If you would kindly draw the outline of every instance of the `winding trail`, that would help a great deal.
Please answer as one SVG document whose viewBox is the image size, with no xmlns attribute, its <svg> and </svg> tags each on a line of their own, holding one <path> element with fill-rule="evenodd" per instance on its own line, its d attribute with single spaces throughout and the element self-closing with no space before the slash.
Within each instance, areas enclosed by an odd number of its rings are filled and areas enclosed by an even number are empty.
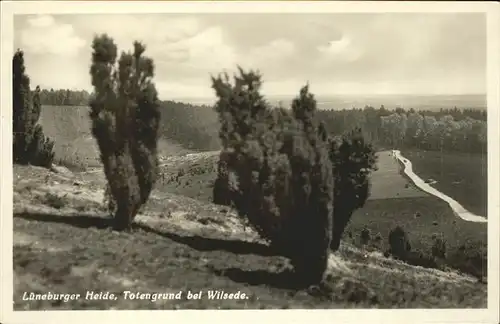
<svg viewBox="0 0 500 324">
<path fill-rule="evenodd" d="M 466 221 L 477 222 L 487 222 L 487 218 L 483 216 L 477 215 L 470 212 L 466 210 L 463 206 L 453 199 L 434 188 L 428 184 L 412 171 L 412 163 L 407 159 L 401 155 L 399 150 L 393 150 L 392 152 L 393 156 L 403 163 L 405 167 L 404 170 L 405 174 L 408 175 L 415 185 L 424 191 L 429 193 L 447 202 L 452 209 L 455 214 L 459 217 Z"/>
</svg>

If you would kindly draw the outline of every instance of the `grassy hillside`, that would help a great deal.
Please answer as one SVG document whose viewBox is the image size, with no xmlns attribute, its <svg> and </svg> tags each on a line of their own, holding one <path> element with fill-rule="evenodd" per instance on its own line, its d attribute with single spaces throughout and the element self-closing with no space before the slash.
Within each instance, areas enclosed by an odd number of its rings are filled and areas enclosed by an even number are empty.
<svg viewBox="0 0 500 324">
<path fill-rule="evenodd" d="M 182 196 L 155 190 L 144 211 L 138 215 L 132 233 L 115 232 L 109 229 L 110 221 L 101 204 L 103 179 L 95 173 L 50 172 L 41 168 L 14 166 L 14 310 L 43 309 L 169 309 L 243 308 L 252 309 L 275 308 L 411 308 L 486 307 L 486 285 L 471 277 L 452 271 L 442 271 L 412 266 L 383 256 L 380 252 L 358 247 L 348 241 L 343 243 L 339 252 L 330 256 L 327 281 L 322 285 L 305 290 L 297 290 L 289 276 L 287 260 L 278 256 L 248 228 L 244 227 L 232 211 L 227 208 Z M 80 294 L 80 298 L 66 302 L 41 300 L 35 301 L 21 300 L 25 291 L 40 293 L 50 291 L 54 292 Z M 154 301 L 124 298 L 123 291 L 142 292 L 181 293 L 180 299 Z M 211 300 L 207 298 L 208 290 L 222 290 L 228 293 L 245 293 L 244 298 Z M 108 291 L 117 295 L 115 300 L 91 300 L 84 298 L 87 291 Z M 204 295 L 199 299 L 187 299 L 188 292 L 197 293 L 201 291 Z"/>
<path fill-rule="evenodd" d="M 448 204 L 437 198 L 418 189 L 402 175 L 402 168 L 389 152 L 378 152 L 378 170 L 373 173 L 371 194 L 365 206 L 355 212 L 347 228 L 344 237 L 355 246 L 362 247 L 360 236 L 361 231 L 366 228 L 371 234 L 372 239 L 369 244 L 374 248 L 380 251 L 385 251 L 388 247 L 387 243 L 390 230 L 399 225 L 408 233 L 414 249 L 422 252 L 426 255 L 430 255 L 433 244 L 433 234 L 446 240 L 448 257 L 446 263 L 450 266 L 480 277 L 485 276 L 487 269 L 487 224 L 468 222 L 456 217 Z M 186 159 L 174 158 L 166 160 L 162 169 L 165 176 L 156 185 L 157 190 L 185 196 L 202 201 L 212 202 L 212 188 L 216 175 L 217 152 L 208 152 L 200 155 L 191 155 L 197 159 Z"/>
<path fill-rule="evenodd" d="M 78 106 L 43 106 L 40 119 L 40 123 L 43 127 L 45 134 L 55 140 L 55 156 L 56 163 L 68 166 L 74 169 L 81 169 L 89 167 L 101 166 L 97 144 L 91 133 L 90 119 L 88 115 L 88 107 Z M 168 155 L 175 155 L 189 152 L 181 144 L 177 143 L 169 138 L 161 137 L 159 143 L 159 147 L 161 154 Z M 161 132 L 166 133 L 163 127 Z"/>
<path fill-rule="evenodd" d="M 435 234 L 446 239 L 449 251 L 453 252 L 464 247 L 468 250 L 476 250 L 474 258 L 486 259 L 486 224 L 480 225 L 463 221 L 454 216 L 448 206 L 443 202 L 413 187 L 411 183 L 401 175 L 401 167 L 388 152 L 381 152 L 379 156 L 378 165 L 379 169 L 372 176 L 372 193 L 366 206 L 355 213 L 348 231 L 356 235 L 366 226 L 375 237 L 379 233 L 386 238 L 389 231 L 397 224 L 402 225 L 414 237 L 415 245 L 427 252 L 432 245 L 431 235 Z M 217 152 L 213 151 L 195 155 L 191 155 L 194 159 L 179 156 L 188 152 L 186 138 L 196 130 L 200 135 L 199 139 L 212 140 L 207 136 L 201 136 L 207 132 L 213 132 L 217 123 L 212 117 L 212 111 L 206 107 L 187 109 L 173 103 L 163 108 L 162 136 L 160 142 L 160 149 L 163 165 L 161 177 L 156 186 L 158 191 L 181 195 L 211 203 L 212 195 L 212 185 L 216 175 Z M 477 155 L 411 151 L 402 152 L 414 163 L 415 172 L 425 179 L 430 177 L 439 180 L 435 187 L 456 199 L 474 212 L 486 214 L 486 161 Z M 56 162 L 75 168 L 100 166 L 96 144 L 90 133 L 90 125 L 86 107 L 66 107 L 44 106 L 42 110 L 41 122 L 47 135 L 56 139 Z M 486 269 L 485 265 L 470 270 L 471 266 L 467 266 L 468 271 L 480 276 Z M 177 144 L 170 139 L 176 136 L 185 141 Z M 200 109 L 200 115 L 192 114 L 196 109 Z M 205 145 L 209 142 L 199 142 L 198 145 Z M 198 124 L 207 126 L 195 128 Z M 422 215 L 418 220 L 416 214 Z M 400 198 L 396 202 L 393 198 Z"/>
<path fill-rule="evenodd" d="M 34 167 L 14 166 L 14 267 L 15 309 L 103 309 L 262 308 L 294 308 L 409 307 L 413 308 L 486 307 L 486 292 L 487 224 L 466 222 L 455 216 L 446 203 L 415 188 L 402 174 L 401 167 L 387 151 L 378 153 L 378 170 L 372 176 L 372 194 L 364 207 L 356 211 L 346 229 L 341 249 L 330 257 L 327 282 L 322 286 L 298 291 L 289 276 L 287 259 L 278 256 L 248 228 L 244 226 L 231 208 L 211 204 L 218 157 L 217 121 L 211 109 L 201 107 L 186 110 L 174 103 L 163 107 L 160 145 L 162 172 L 149 201 L 137 218 L 137 222 L 132 233 L 118 233 L 109 229 L 110 219 L 102 202 L 105 183 L 95 141 L 91 135 L 87 107 L 44 106 L 40 120 L 46 134 L 55 139 L 56 162 L 71 167 L 71 171 L 62 169 L 58 173 Z M 439 181 L 436 187 L 469 207 L 473 199 L 464 196 L 478 194 L 478 187 L 487 183 L 486 173 L 481 174 L 480 160 L 465 156 L 462 160 L 448 154 L 443 163 L 431 152 L 427 155 L 402 151 L 414 164 L 415 172 L 424 178 L 431 177 Z M 431 253 L 434 235 L 447 240 L 447 257 L 434 269 L 426 268 L 425 259 L 412 260 L 413 266 L 382 255 L 388 249 L 388 233 L 398 224 L 408 233 L 413 250 L 422 252 L 426 257 Z M 49 290 L 60 292 L 110 291 L 120 295 L 117 300 L 95 301 L 82 298 L 71 302 L 22 301 L 22 291 L 45 292 Z M 124 299 L 121 294 L 125 290 L 149 292 L 184 292 L 180 300 L 145 301 Z M 242 292 L 248 297 L 241 300 L 208 300 L 208 290 L 223 290 L 229 293 Z M 461 195 L 453 196 L 450 190 L 461 186 L 445 185 L 447 178 L 452 184 L 458 174 L 467 185 Z M 185 294 L 202 290 L 205 295 L 200 299 L 187 299 Z M 365 229 L 369 231 L 371 240 L 366 244 L 360 240 L 360 232 Z M 439 174 L 448 175 L 438 178 L 435 165 L 440 165 Z M 214 151 L 194 152 L 209 148 Z"/>
<path fill-rule="evenodd" d="M 178 102 L 166 101 L 161 103 L 161 133 L 163 138 L 172 140 L 177 142 L 189 149 L 199 151 L 216 150 L 220 148 L 219 133 L 219 125 L 218 118 L 212 107 L 206 106 L 195 106 Z"/>
</svg>

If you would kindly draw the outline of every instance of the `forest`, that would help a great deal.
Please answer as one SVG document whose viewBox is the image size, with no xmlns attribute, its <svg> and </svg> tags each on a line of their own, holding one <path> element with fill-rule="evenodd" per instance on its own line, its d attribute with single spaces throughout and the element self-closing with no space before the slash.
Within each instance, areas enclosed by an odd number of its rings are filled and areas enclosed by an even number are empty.
<svg viewBox="0 0 500 324">
<path fill-rule="evenodd" d="M 389 109 L 383 106 L 376 108 L 369 106 L 362 108 L 339 109 L 335 107 L 324 110 L 318 110 L 317 117 L 324 122 L 327 130 L 331 134 L 340 135 L 356 128 L 361 128 L 365 139 L 370 142 L 378 149 L 388 148 L 407 149 L 414 148 L 435 151 L 474 153 L 486 154 L 487 150 L 487 111 L 479 109 L 457 109 L 421 110 L 397 108 Z M 211 150 L 220 148 L 218 137 L 218 125 L 217 116 L 209 106 L 198 106 L 187 103 L 169 101 L 161 101 L 162 117 L 162 126 L 160 130 L 162 136 L 178 141 L 190 149 L 201 150 Z M 43 89 L 40 93 L 41 105 L 66 106 L 84 106 L 88 104 L 91 94 L 84 90 L 80 91 L 65 89 Z"/>
</svg>

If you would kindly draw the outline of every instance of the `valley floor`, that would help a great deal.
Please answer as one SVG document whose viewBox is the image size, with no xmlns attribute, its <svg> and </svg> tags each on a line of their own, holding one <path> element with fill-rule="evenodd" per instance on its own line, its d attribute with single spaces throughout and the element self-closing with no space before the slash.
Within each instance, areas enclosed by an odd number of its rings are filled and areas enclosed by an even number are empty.
<svg viewBox="0 0 500 324">
<path fill-rule="evenodd" d="M 423 179 L 433 179 L 437 181 L 432 186 L 447 195 L 456 200 L 467 209 L 475 214 L 487 217 L 487 204 L 488 196 L 487 192 L 488 184 L 487 154 L 446 153 L 448 152 L 416 150 L 402 150 L 401 154 L 412 162 L 413 166 L 413 171 Z"/>
<path fill-rule="evenodd" d="M 485 277 L 487 268 L 487 224 L 470 222 L 457 217 L 447 203 L 436 197 L 418 189 L 411 181 L 403 175 L 403 168 L 393 156 L 391 151 L 378 152 L 378 170 L 371 175 L 372 187 L 370 197 L 364 207 L 355 211 L 345 232 L 343 240 L 361 248 L 360 232 L 367 228 L 371 237 L 370 245 L 378 250 L 385 251 L 388 247 L 388 236 L 390 231 L 398 225 L 407 232 L 413 248 L 428 255 L 432 252 L 433 236 L 445 239 L 448 265 L 479 277 Z M 170 158 L 163 163 L 164 180 L 157 182 L 157 191 L 173 193 L 209 203 L 212 201 L 212 185 L 216 177 L 217 152 L 206 152 L 198 155 L 191 155 L 191 159 L 178 157 Z"/>
</svg>

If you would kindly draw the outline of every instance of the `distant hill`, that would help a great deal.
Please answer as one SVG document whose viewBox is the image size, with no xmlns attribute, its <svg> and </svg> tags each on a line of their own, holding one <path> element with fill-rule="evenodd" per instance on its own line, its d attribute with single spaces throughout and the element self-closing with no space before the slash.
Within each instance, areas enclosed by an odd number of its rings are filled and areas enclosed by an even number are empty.
<svg viewBox="0 0 500 324">
<path fill-rule="evenodd" d="M 316 96 L 319 109 L 331 109 L 338 110 L 355 108 L 363 108 L 368 105 L 378 109 L 382 104 L 388 109 L 393 109 L 400 107 L 405 109 L 426 110 L 452 109 L 456 107 L 459 109 L 487 109 L 487 99 L 486 95 L 476 94 L 467 94 L 465 95 L 348 95 Z M 178 98 L 177 101 L 190 103 L 194 105 L 212 105 L 215 99 L 207 98 Z M 267 96 L 270 103 L 278 105 L 280 103 L 285 107 L 289 106 L 294 97 L 293 95 L 290 96 Z"/>
<path fill-rule="evenodd" d="M 212 107 L 206 106 L 200 106 L 171 101 L 164 101 L 161 105 L 162 119 L 160 132 L 163 138 L 175 141 L 192 150 L 216 150 L 220 148 L 218 133 L 219 129 L 218 117 Z"/>
<path fill-rule="evenodd" d="M 90 119 L 88 115 L 89 108 L 84 106 L 43 106 L 41 111 L 40 122 L 46 135 L 55 140 L 55 145 L 56 163 L 66 165 L 72 167 L 92 167 L 101 165 L 98 148 L 96 142 L 91 133 Z M 159 141 L 160 154 L 173 155 L 184 153 L 188 151 L 183 146 L 167 137 L 163 134 L 169 133 L 162 128 L 161 132 L 163 135 Z M 168 114 L 162 114 L 163 118 L 168 118 Z"/>
<path fill-rule="evenodd" d="M 167 155 L 174 155 L 180 152 L 193 151 L 210 151 L 220 149 L 218 117 L 210 104 L 198 101 L 198 104 L 190 104 L 187 97 L 185 102 L 161 101 L 160 154 Z M 84 106 L 56 106 L 44 105 L 40 121 L 46 134 L 50 137 L 55 139 L 56 162 L 63 160 L 66 164 L 71 163 L 88 166 L 100 165 L 99 155 L 95 141 L 90 132 L 90 121 L 88 115 L 88 108 Z M 436 117 L 450 112 L 445 111 L 456 107 L 460 109 L 466 108 L 485 109 L 485 96 L 469 95 L 465 96 L 374 96 L 370 98 L 360 99 L 345 96 L 332 98 L 317 97 L 319 109 L 338 110 L 355 108 L 364 108 L 367 104 L 377 109 L 382 105 L 386 108 L 385 112 L 377 112 L 377 118 L 383 115 L 392 114 L 391 110 L 399 106 L 407 110 L 411 108 L 418 110 L 436 111 Z M 368 116 L 357 116 L 360 112 L 355 112 L 350 116 L 345 115 L 341 112 L 335 112 L 330 117 L 329 112 L 324 111 L 321 119 L 328 121 L 327 129 L 332 132 L 342 132 L 356 125 L 369 129 L 364 123 L 358 124 Z M 283 97 L 269 99 L 270 103 L 277 106 L 280 100 L 283 107 L 290 107 L 292 98 L 287 99 Z M 486 116 L 482 116 L 476 112 L 468 112 L 470 117 L 485 120 Z M 441 114 L 440 108 L 445 109 Z M 368 139 L 373 141 L 373 136 Z M 341 124 L 335 124 L 335 120 Z"/>
</svg>

